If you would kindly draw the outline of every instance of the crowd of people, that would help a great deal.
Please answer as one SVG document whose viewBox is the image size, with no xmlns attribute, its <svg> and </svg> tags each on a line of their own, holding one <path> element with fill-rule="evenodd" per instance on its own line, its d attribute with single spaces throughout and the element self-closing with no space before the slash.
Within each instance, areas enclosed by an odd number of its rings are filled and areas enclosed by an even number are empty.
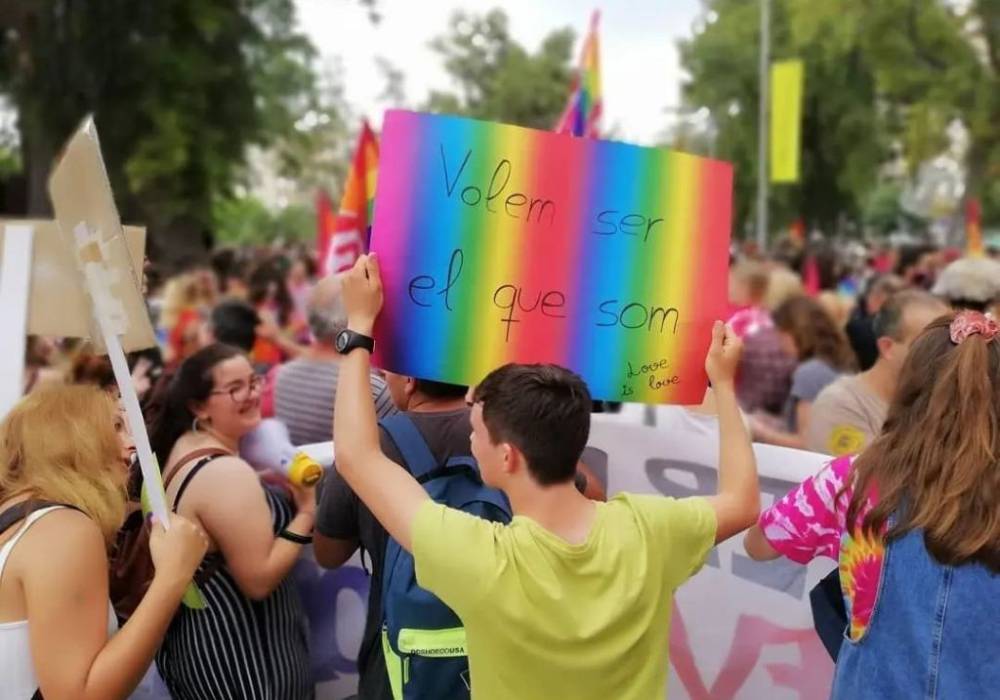
<svg viewBox="0 0 1000 700">
<path fill-rule="evenodd" d="M 728 313 L 714 327 L 705 366 L 712 387 L 702 407 L 719 425 L 718 493 L 684 500 L 623 493 L 606 500 L 603 485 L 582 460 L 593 411 L 616 411 L 618 405 L 593 401 L 584 380 L 562 367 L 513 365 L 498 368 L 472 388 L 372 369 L 369 338 L 383 301 L 377 259 L 366 255 L 348 272 L 319 278 L 308 252 L 221 250 L 205 265 L 164 280 L 148 269 L 148 301 L 161 346 L 129 357 L 171 513 L 169 523 L 149 523 L 141 517 L 139 478 L 110 363 L 77 340 L 29 338 L 22 400 L 0 423 L 0 692 L 3 698 L 126 698 L 154 664 L 173 698 L 311 698 L 308 621 L 289 574 L 308 543 L 320 565 L 336 569 L 360 551 L 372 584 L 359 660 L 359 698 L 654 698 L 665 692 L 672 594 L 698 571 L 715 545 L 742 532 L 751 557 L 805 563 L 823 555 L 838 564 L 824 584 L 834 588 L 834 698 L 987 697 L 1000 685 L 1000 427 L 1000 261 L 924 246 L 847 256 L 822 243 L 808 246 L 780 245 L 767 257 L 745 248 L 731 253 Z M 315 488 L 251 466 L 239 446 L 268 417 L 283 423 L 295 445 L 334 440 L 337 460 Z M 831 455 L 829 465 L 762 511 L 752 440 Z M 202 605 L 184 597 L 191 580 L 201 592 Z"/>
</svg>

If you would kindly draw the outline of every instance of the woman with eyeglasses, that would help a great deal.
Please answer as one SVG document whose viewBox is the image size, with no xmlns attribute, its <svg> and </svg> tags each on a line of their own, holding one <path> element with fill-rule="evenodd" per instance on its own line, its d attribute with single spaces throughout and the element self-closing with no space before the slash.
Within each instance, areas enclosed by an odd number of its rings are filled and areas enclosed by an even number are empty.
<svg viewBox="0 0 1000 700">
<path fill-rule="evenodd" d="M 239 440 L 260 423 L 260 379 L 241 350 L 215 343 L 186 358 L 171 381 L 161 387 L 151 406 L 150 439 L 164 475 L 168 506 L 203 527 L 211 543 L 196 578 L 208 606 L 203 610 L 180 609 L 157 656 L 157 665 L 174 700 L 286 698 L 292 700 L 312 697 L 306 620 L 296 590 L 287 579 L 304 545 L 311 541 L 315 512 L 314 490 L 290 486 L 295 508 L 279 491 L 262 483 L 251 466 L 237 456 Z"/>
</svg>

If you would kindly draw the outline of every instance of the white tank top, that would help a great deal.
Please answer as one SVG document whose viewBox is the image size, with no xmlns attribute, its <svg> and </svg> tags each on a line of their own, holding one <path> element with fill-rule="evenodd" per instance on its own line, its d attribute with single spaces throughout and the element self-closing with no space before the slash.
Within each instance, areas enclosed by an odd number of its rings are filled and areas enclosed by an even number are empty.
<svg viewBox="0 0 1000 700">
<path fill-rule="evenodd" d="M 28 624 L 28 620 L 0 623 L 0 698 L 31 698 L 38 688 L 36 677 L 31 657 Z M 35 522 L 48 513 L 61 508 L 61 506 L 40 509 L 30 514 L 16 534 L 0 548 L 0 582 L 7 561 L 14 547 L 25 533 Z M 113 610 L 109 603 L 109 635 L 117 631 L 117 623 Z"/>
</svg>

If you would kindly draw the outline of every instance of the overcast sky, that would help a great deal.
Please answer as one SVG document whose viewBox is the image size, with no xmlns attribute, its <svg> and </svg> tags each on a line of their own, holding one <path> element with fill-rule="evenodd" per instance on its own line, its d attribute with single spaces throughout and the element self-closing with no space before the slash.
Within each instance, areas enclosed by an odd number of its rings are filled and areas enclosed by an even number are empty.
<svg viewBox="0 0 1000 700">
<path fill-rule="evenodd" d="M 384 106 L 377 99 L 385 84 L 376 68 L 375 58 L 381 55 L 405 72 L 407 99 L 412 105 L 421 101 L 431 88 L 448 88 L 449 82 L 438 57 L 427 47 L 430 40 L 446 30 L 450 14 L 458 9 L 482 13 L 500 5 L 509 14 L 512 37 L 533 51 L 549 32 L 569 25 L 575 30 L 579 40 L 574 50 L 574 62 L 593 7 L 602 12 L 600 33 L 605 127 L 616 127 L 622 139 L 640 144 L 651 143 L 673 119 L 665 110 L 679 103 L 678 93 L 681 77 L 675 41 L 690 34 L 701 13 L 700 0 L 606 0 L 598 4 L 571 0 L 506 0 L 502 3 L 485 0 L 378 0 L 382 21 L 374 26 L 357 0 L 296 0 L 301 25 L 326 59 L 337 57 L 342 61 L 347 99 L 377 126 Z"/>
</svg>

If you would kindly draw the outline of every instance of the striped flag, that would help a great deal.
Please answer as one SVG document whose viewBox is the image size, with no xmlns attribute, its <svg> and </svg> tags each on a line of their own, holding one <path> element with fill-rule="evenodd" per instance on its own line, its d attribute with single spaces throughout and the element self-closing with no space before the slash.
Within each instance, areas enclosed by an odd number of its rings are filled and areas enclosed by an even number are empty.
<svg viewBox="0 0 1000 700">
<path fill-rule="evenodd" d="M 559 133 L 568 133 L 576 136 L 599 137 L 602 108 L 598 31 L 599 13 L 596 9 L 591 16 L 590 29 L 583 46 L 578 67 L 574 75 L 569 98 L 566 106 L 554 130 Z"/>
<path fill-rule="evenodd" d="M 350 268 L 361 254 L 367 250 L 370 234 L 371 219 L 378 165 L 378 141 L 368 124 L 364 120 L 348 175 L 338 213 L 334 217 L 330 200 L 326 193 L 320 193 L 317 203 L 318 230 L 317 249 L 321 275 L 333 274 Z"/>
</svg>

